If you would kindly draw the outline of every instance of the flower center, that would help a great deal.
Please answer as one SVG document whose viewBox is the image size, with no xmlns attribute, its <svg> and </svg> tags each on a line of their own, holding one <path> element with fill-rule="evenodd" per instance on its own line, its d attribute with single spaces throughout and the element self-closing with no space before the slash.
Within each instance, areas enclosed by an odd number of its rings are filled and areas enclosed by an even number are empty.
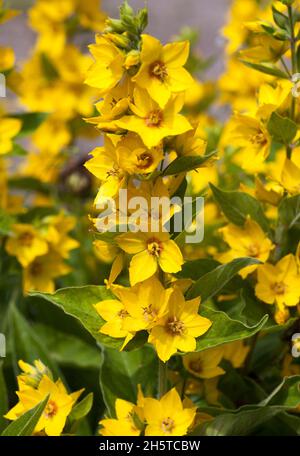
<svg viewBox="0 0 300 456">
<path fill-rule="evenodd" d="M 147 152 L 140 154 L 137 158 L 138 163 L 137 166 L 139 169 L 146 169 L 150 167 L 153 163 L 153 158 L 151 154 Z"/>
<path fill-rule="evenodd" d="M 265 145 L 267 142 L 267 138 L 266 140 L 265 136 L 263 132 L 261 132 L 250 136 L 249 141 L 253 144 L 261 145 Z"/>
<path fill-rule="evenodd" d="M 200 359 L 196 360 L 194 360 L 189 363 L 189 366 L 191 370 L 198 373 L 202 372 L 203 368 L 202 370 L 202 363 Z"/>
<path fill-rule="evenodd" d="M 169 417 L 166 417 L 162 422 L 161 427 L 163 431 L 165 434 L 169 434 L 174 430 L 175 424 L 174 420 Z"/>
<path fill-rule="evenodd" d="M 48 419 L 53 417 L 57 414 L 58 408 L 57 404 L 52 400 L 50 400 L 47 405 L 45 409 L 44 414 Z"/>
<path fill-rule="evenodd" d="M 143 308 L 143 316 L 145 321 L 148 322 L 153 321 L 157 315 L 157 311 L 152 308 L 152 304 L 151 304 L 148 306 Z"/>
<path fill-rule="evenodd" d="M 163 249 L 162 244 L 159 240 L 155 239 L 150 239 L 147 244 L 148 253 L 153 256 L 158 257 Z"/>
<path fill-rule="evenodd" d="M 148 127 L 159 127 L 161 124 L 163 120 L 163 112 L 160 110 L 159 109 L 151 111 L 145 119 L 145 122 Z"/>
<path fill-rule="evenodd" d="M 275 282 L 272 286 L 272 288 L 276 295 L 283 295 L 285 293 L 286 289 L 286 285 L 282 282 Z"/>
<path fill-rule="evenodd" d="M 123 319 L 129 315 L 127 311 L 123 309 L 119 311 L 117 315 L 122 319 Z"/>
<path fill-rule="evenodd" d="M 30 266 L 30 271 L 31 275 L 36 276 L 41 275 L 42 271 L 42 263 L 38 262 L 39 261 L 34 261 Z"/>
<path fill-rule="evenodd" d="M 31 246 L 32 242 L 34 238 L 33 234 L 29 232 L 23 232 L 19 237 L 19 241 L 22 245 L 27 247 Z"/>
<path fill-rule="evenodd" d="M 107 171 L 106 175 L 107 173 L 107 178 L 111 176 L 116 177 L 118 177 L 120 174 L 120 169 L 116 166 L 113 167 L 113 168 L 108 171 Z"/>
<path fill-rule="evenodd" d="M 248 255 L 251 257 L 258 257 L 259 253 L 259 249 L 257 245 L 253 244 L 248 247 Z"/>
<path fill-rule="evenodd" d="M 167 322 L 167 331 L 173 335 L 181 335 L 184 333 L 185 329 L 184 323 L 181 321 L 175 316 Z"/>
<path fill-rule="evenodd" d="M 162 82 L 164 82 L 166 79 L 168 75 L 167 68 L 164 62 L 160 61 L 155 61 L 157 62 L 152 63 L 149 69 L 150 76 L 154 77 L 158 79 Z"/>
</svg>

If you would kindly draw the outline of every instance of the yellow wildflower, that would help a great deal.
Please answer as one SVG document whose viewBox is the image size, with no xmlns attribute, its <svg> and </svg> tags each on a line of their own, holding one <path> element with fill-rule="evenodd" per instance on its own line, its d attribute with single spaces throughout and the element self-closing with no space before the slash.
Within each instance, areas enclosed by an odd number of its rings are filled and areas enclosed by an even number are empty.
<svg viewBox="0 0 300 456">
<path fill-rule="evenodd" d="M 16 256 L 18 260 L 22 265 L 23 267 L 27 267 L 36 257 L 46 254 L 48 251 L 48 245 L 46 241 L 36 229 L 32 226 L 28 224 L 14 224 L 12 228 L 13 232 L 12 236 L 7 240 L 6 245 L 6 251 L 11 255 Z"/>
<path fill-rule="evenodd" d="M 133 254 L 130 264 L 129 272 L 131 285 L 134 285 L 139 282 L 145 280 L 155 274 L 159 267 L 165 272 L 172 273 L 179 272 L 184 261 L 180 250 L 176 243 L 170 239 L 169 233 L 165 232 L 157 233 L 145 233 L 140 232 L 136 233 L 125 233 L 116 237 L 116 241 L 121 249 L 130 254 Z"/>
<path fill-rule="evenodd" d="M 175 388 L 174 388 L 168 392 L 159 400 L 151 398 L 144 398 L 144 414 L 147 425 L 145 431 L 145 436 L 184 436 L 193 422 L 196 414 L 196 407 L 184 407 L 179 395 Z"/>
<path fill-rule="evenodd" d="M 188 354 L 183 357 L 183 363 L 185 368 L 192 374 L 197 377 L 207 379 L 219 376 L 224 374 L 225 372 L 219 365 L 222 359 L 223 355 L 223 346 L 218 347 L 198 352 Z"/>
<path fill-rule="evenodd" d="M 193 84 L 193 80 L 188 71 L 183 68 L 187 60 L 189 52 L 189 41 L 168 44 L 163 47 L 159 40 L 149 35 L 142 35 L 141 66 L 137 74 L 133 77 L 133 81 L 142 88 L 147 90 L 152 99 L 156 101 L 161 108 L 164 108 L 173 93 L 183 92 Z"/>
<path fill-rule="evenodd" d="M 200 303 L 200 298 L 196 298 L 192 300 L 185 301 L 183 294 L 180 289 L 176 287 L 170 298 L 167 313 L 157 324 L 151 331 L 148 340 L 154 345 L 160 359 L 165 363 L 174 354 L 179 350 L 183 352 L 191 352 L 196 350 L 196 338 L 206 333 L 211 326 L 212 322 L 206 318 L 198 315 L 198 310 Z"/>
</svg>

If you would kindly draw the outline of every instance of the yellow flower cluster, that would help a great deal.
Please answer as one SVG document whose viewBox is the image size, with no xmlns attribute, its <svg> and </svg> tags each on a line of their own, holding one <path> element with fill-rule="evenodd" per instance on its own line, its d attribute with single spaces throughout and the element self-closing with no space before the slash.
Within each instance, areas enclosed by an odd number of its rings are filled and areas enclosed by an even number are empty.
<svg viewBox="0 0 300 456">
<path fill-rule="evenodd" d="M 159 400 L 144 396 L 141 390 L 138 391 L 138 398 L 137 405 L 121 399 L 117 399 L 115 405 L 117 419 L 104 419 L 100 421 L 101 428 L 100 433 L 104 436 L 139 436 L 142 432 L 147 436 L 181 436 L 186 435 L 187 431 L 192 425 L 196 415 L 196 408 L 189 399 L 182 402 L 178 393 L 175 388 L 168 392 Z"/>
<path fill-rule="evenodd" d="M 84 392 L 84 388 L 74 393 L 69 394 L 63 383 L 60 379 L 54 382 L 52 373 L 40 360 L 36 360 L 33 366 L 20 360 L 19 367 L 23 372 L 17 377 L 18 387 L 17 393 L 19 401 L 5 416 L 6 419 L 14 421 L 27 412 L 32 409 L 48 397 L 44 410 L 34 430 L 34 435 L 60 436 L 63 432 L 67 418 L 70 414 L 80 395 Z"/>
<path fill-rule="evenodd" d="M 16 257 L 23 269 L 23 289 L 25 293 L 32 290 L 51 292 L 55 291 L 55 279 L 63 275 L 68 274 L 72 269 L 63 261 L 69 258 L 70 251 L 78 247 L 79 243 L 67 234 L 75 227 L 75 220 L 72 216 L 67 216 L 62 213 L 60 215 L 48 216 L 38 221 L 37 225 L 33 225 L 26 223 L 17 223 L 12 226 L 12 232 L 6 242 L 6 250 L 8 254 Z"/>
</svg>

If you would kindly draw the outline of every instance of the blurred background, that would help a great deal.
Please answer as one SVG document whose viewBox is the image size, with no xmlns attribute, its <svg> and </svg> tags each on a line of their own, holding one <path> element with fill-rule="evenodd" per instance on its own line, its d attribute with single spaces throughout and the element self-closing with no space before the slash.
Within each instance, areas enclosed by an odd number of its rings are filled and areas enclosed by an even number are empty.
<svg viewBox="0 0 300 456">
<path fill-rule="evenodd" d="M 148 32 L 166 42 L 174 35 L 178 34 L 183 26 L 188 26 L 199 30 L 200 37 L 199 44 L 199 50 L 204 57 L 215 57 L 215 64 L 211 67 L 207 73 L 207 77 L 216 77 L 222 70 L 222 63 L 223 59 L 219 58 L 223 53 L 224 40 L 220 34 L 220 30 L 224 23 L 228 8 L 231 0 L 131 0 L 130 3 L 135 8 L 143 7 L 147 3 L 150 12 Z M 35 39 L 34 33 L 28 28 L 26 20 L 26 15 L 23 14 L 4 25 L 1 29 L 0 38 L 1 45 L 9 45 L 14 48 L 18 62 L 27 58 L 28 54 L 34 43 Z M 112 16 L 116 16 L 122 0 L 102 0 L 102 9 Z M 31 0 L 9 0 L 4 3 L 13 8 L 17 8 L 24 11 L 34 2 Z M 93 41 L 93 37 L 91 33 L 90 37 L 84 36 L 83 46 Z"/>
</svg>

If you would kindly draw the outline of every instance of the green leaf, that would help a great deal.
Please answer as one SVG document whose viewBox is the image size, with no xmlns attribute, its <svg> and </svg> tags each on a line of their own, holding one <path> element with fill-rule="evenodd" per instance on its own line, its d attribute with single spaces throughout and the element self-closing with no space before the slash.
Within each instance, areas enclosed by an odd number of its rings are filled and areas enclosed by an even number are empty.
<svg viewBox="0 0 300 456">
<path fill-rule="evenodd" d="M 0 431 L 2 431 L 5 426 L 7 422 L 5 418 L 3 418 L 3 416 L 8 410 L 8 400 L 7 389 L 3 371 L 3 361 L 0 361 L 0 412 Z"/>
<path fill-rule="evenodd" d="M 145 346 L 141 349 L 130 352 L 121 352 L 108 348 L 103 349 L 103 360 L 100 372 L 100 385 L 104 401 L 108 412 L 110 416 L 115 416 L 115 400 L 119 398 L 132 402 L 136 402 L 137 394 L 137 386 L 141 383 L 145 395 L 148 387 L 153 395 L 153 387 L 156 383 L 157 367 L 157 358 L 153 348 Z"/>
<path fill-rule="evenodd" d="M 212 184 L 210 185 L 214 196 L 228 220 L 237 225 L 244 225 L 244 224 L 248 215 L 259 224 L 264 231 L 269 231 L 269 222 L 265 215 L 261 204 L 253 197 L 247 193 L 236 191 L 223 191 Z"/>
<path fill-rule="evenodd" d="M 278 25 L 277 26 L 284 30 L 288 31 L 289 29 L 289 20 L 287 16 L 286 16 L 275 8 L 276 7 L 272 6 L 272 10 L 274 22 Z"/>
<path fill-rule="evenodd" d="M 54 328 L 50 326 L 42 324 L 34 324 L 34 333 L 41 339 L 48 353 L 51 353 L 51 358 L 60 365 L 64 367 L 75 367 L 81 369 L 97 369 L 98 371 L 101 361 L 101 353 L 96 347 L 89 344 L 78 337 L 64 332 L 58 331 Z"/>
<path fill-rule="evenodd" d="M 288 408 L 296 408 L 300 403 L 300 375 L 294 375 L 296 376 L 285 377 L 278 387 L 264 400 L 259 404 L 264 406 L 267 405 L 275 405 L 279 407 Z"/>
<path fill-rule="evenodd" d="M 203 426 L 204 435 L 209 436 L 244 436 L 249 435 L 254 432 L 256 428 L 280 413 L 281 413 L 280 409 L 273 407 L 257 407 L 259 408 L 241 410 L 234 413 L 221 414 Z"/>
<path fill-rule="evenodd" d="M 270 134 L 275 141 L 280 143 L 286 145 L 290 144 L 297 132 L 297 124 L 288 118 L 280 116 L 277 112 L 273 112 L 268 123 L 267 127 Z"/>
<path fill-rule="evenodd" d="M 10 151 L 8 155 L 11 156 L 20 156 L 22 157 L 27 155 L 28 153 L 28 152 L 24 147 L 17 143 L 13 143 L 13 147 L 11 151 Z"/>
<path fill-rule="evenodd" d="M 21 137 L 26 136 L 31 134 L 44 122 L 48 115 L 47 113 L 36 112 L 32 113 L 13 114 L 9 116 L 15 118 L 22 120 L 22 126 L 21 130 L 17 136 L 17 137 Z"/>
<path fill-rule="evenodd" d="M 10 188 L 20 189 L 21 190 L 36 191 L 47 195 L 50 191 L 50 187 L 48 185 L 41 182 L 37 179 L 28 177 L 18 177 L 16 178 L 10 178 L 9 180 L 9 184 Z"/>
<path fill-rule="evenodd" d="M 174 175 L 184 172 L 190 171 L 198 168 L 203 166 L 207 161 L 212 159 L 216 154 L 216 150 L 206 155 L 200 156 L 184 156 L 176 158 L 163 172 L 163 176 Z"/>
<path fill-rule="evenodd" d="M 22 415 L 16 420 L 11 423 L 4 431 L 1 436 L 30 436 L 32 435 L 37 424 L 45 408 L 48 401 L 49 395 L 45 399 L 36 406 Z"/>
<path fill-rule="evenodd" d="M 51 370 L 56 377 L 63 377 L 61 372 L 54 360 L 51 357 L 51 353 L 48 352 L 44 344 L 43 339 L 40 339 L 34 331 L 32 327 L 25 318 L 14 305 L 11 306 L 9 317 L 9 340 L 11 344 L 14 364 L 15 371 L 18 372 L 18 360 L 23 360 L 31 364 L 34 360 L 39 359 Z"/>
<path fill-rule="evenodd" d="M 197 339 L 197 346 L 196 351 L 200 351 L 238 340 L 245 339 L 255 334 L 263 328 L 268 319 L 268 315 L 266 315 L 254 325 L 250 325 L 240 321 L 232 319 L 224 312 L 210 308 L 205 305 L 200 305 L 200 314 L 212 321 L 212 325 L 208 331 L 204 335 Z"/>
<path fill-rule="evenodd" d="M 77 319 L 92 336 L 101 344 L 119 349 L 122 345 L 122 340 L 118 339 L 115 339 L 100 333 L 99 331 L 104 322 L 104 321 L 99 315 L 94 307 L 94 305 L 101 301 L 108 299 L 113 299 L 113 296 L 109 290 L 103 286 L 85 286 L 81 287 L 71 287 L 58 290 L 54 294 L 48 293 L 34 292 L 29 295 L 43 298 L 59 307 L 68 315 L 70 315 Z"/>
<path fill-rule="evenodd" d="M 221 264 L 219 262 L 211 258 L 200 258 L 202 259 L 193 260 L 185 262 L 182 267 L 182 270 L 176 274 L 176 278 L 189 278 L 196 281 L 197 280 L 207 273 L 213 270 Z"/>
<path fill-rule="evenodd" d="M 300 227 L 300 195 L 296 195 L 291 197 L 287 197 L 283 199 L 279 206 L 279 220 L 285 227 L 287 231 L 294 227 Z"/>
<path fill-rule="evenodd" d="M 59 78 L 59 74 L 57 70 L 51 61 L 49 57 L 45 53 L 41 53 L 40 55 L 41 63 L 44 75 L 45 75 L 49 82 L 57 79 Z"/>
<path fill-rule="evenodd" d="M 278 68 L 274 65 L 270 64 L 259 64 L 241 60 L 242 63 L 249 67 L 265 74 L 271 75 L 283 79 L 289 79 L 289 76 L 284 72 Z"/>
<path fill-rule="evenodd" d="M 0 235 L 9 235 L 11 231 L 11 226 L 12 228 L 13 223 L 15 223 L 15 218 L 0 208 Z"/>
<path fill-rule="evenodd" d="M 239 271 L 245 267 L 253 265 L 260 264 L 259 260 L 252 258 L 238 258 L 226 264 L 221 265 L 200 277 L 192 287 L 188 290 L 187 294 L 187 298 L 190 299 L 200 296 L 203 303 L 217 294 L 221 291 L 224 287 Z"/>
<path fill-rule="evenodd" d="M 69 418 L 71 422 L 78 421 L 83 418 L 87 416 L 91 409 L 93 405 L 93 393 L 89 393 L 86 397 L 73 407 L 73 408 L 70 415 L 69 414 Z"/>
</svg>

